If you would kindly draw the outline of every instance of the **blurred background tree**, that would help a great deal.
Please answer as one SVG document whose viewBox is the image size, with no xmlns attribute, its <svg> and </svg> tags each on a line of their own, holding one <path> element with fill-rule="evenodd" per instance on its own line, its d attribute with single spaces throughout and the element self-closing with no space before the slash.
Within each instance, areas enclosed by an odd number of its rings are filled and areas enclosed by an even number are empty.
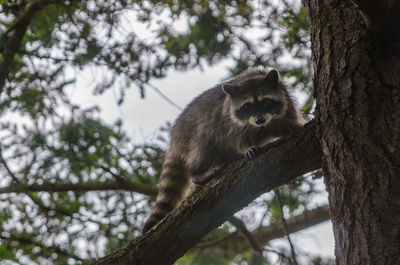
<svg viewBox="0 0 400 265">
<path fill-rule="evenodd" d="M 305 8 L 297 1 L 189 1 L 126 1 L 22 0 L 12 1 L 0 0 L 0 199 L 0 252 L 1 264 L 85 264 L 127 244 L 132 239 L 140 234 L 140 230 L 151 209 L 157 191 L 156 187 L 167 141 L 165 126 L 161 128 L 157 140 L 144 144 L 133 141 L 124 130 L 122 119 L 110 125 L 102 120 L 97 107 L 84 108 L 72 102 L 66 90 L 85 69 L 93 68 L 104 73 L 101 80 L 94 80 L 89 88 L 95 96 L 112 88 L 119 92 L 116 104 L 123 104 L 126 89 L 138 89 L 140 97 L 145 98 L 148 88 L 161 93 L 151 82 L 166 77 L 169 70 L 183 71 L 196 68 L 200 69 L 231 59 L 230 75 L 233 76 L 250 67 L 271 67 L 279 69 L 286 82 L 307 96 L 303 106 L 304 114 L 309 115 L 313 106 L 308 28 Z M 271 245 L 271 241 L 328 219 L 327 206 L 317 207 L 316 198 L 322 193 L 321 186 L 314 179 L 320 176 L 316 173 L 262 197 L 205 238 L 176 264 L 328 264 L 333 264 L 332 260 L 307 255 L 291 244 Z M 141 28 L 142 35 L 137 33 L 136 28 Z"/>
</svg>

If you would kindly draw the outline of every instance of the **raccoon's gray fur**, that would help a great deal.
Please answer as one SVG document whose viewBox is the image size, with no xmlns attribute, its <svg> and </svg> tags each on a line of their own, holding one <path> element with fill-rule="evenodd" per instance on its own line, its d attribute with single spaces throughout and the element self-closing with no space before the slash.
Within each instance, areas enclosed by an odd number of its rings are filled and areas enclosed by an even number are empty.
<svg viewBox="0 0 400 265">
<path fill-rule="evenodd" d="M 155 206 L 143 229 L 143 233 L 147 231 L 177 206 L 183 200 L 191 186 L 191 182 L 200 183 L 207 181 L 223 166 L 241 158 L 245 155 L 248 159 L 253 159 L 258 148 L 277 138 L 288 135 L 298 128 L 303 127 L 304 121 L 292 100 L 284 84 L 280 81 L 278 72 L 274 69 L 268 72 L 261 70 L 249 70 L 244 72 L 237 77 L 208 90 L 194 99 L 179 116 L 171 130 L 171 142 L 163 165 L 158 195 Z"/>
</svg>

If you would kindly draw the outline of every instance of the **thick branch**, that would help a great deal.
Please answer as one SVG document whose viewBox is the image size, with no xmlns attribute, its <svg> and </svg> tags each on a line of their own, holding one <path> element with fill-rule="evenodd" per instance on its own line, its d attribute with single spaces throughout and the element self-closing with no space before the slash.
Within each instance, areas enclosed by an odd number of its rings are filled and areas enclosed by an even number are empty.
<svg viewBox="0 0 400 265">
<path fill-rule="evenodd" d="M 20 46 L 23 38 L 31 20 L 36 13 L 40 10 L 44 8 L 48 5 L 57 2 L 63 2 L 65 1 L 47 0 L 37 0 L 31 2 L 27 4 L 25 8 L 20 14 L 17 18 L 14 24 L 6 33 L 8 36 L 7 41 L 4 46 L 3 51 L 0 57 L 0 93 L 2 92 L 6 79 L 10 70 L 11 65 L 12 61 Z"/>
<path fill-rule="evenodd" d="M 130 242 L 128 246 L 115 252 L 108 256 L 93 263 L 97 265 L 114 264 L 144 264 L 148 265 L 157 264 L 171 264 L 197 243 L 205 235 L 228 219 L 237 211 L 243 208 L 260 195 L 290 181 L 300 175 L 319 168 L 321 164 L 321 152 L 319 144 L 315 137 L 315 125 L 311 124 L 291 139 L 271 144 L 266 148 L 265 153 L 251 162 L 240 161 L 229 166 L 220 177 L 212 180 L 205 186 L 197 190 L 190 196 L 175 210 L 167 216 L 157 225 L 147 233 Z"/>
<path fill-rule="evenodd" d="M 0 188 L 0 194 L 7 193 L 21 193 L 38 192 L 42 191 L 47 192 L 58 192 L 75 191 L 79 192 L 94 191 L 105 191 L 116 190 L 136 192 L 146 195 L 151 196 L 155 196 L 157 193 L 157 188 L 152 186 L 142 184 L 134 183 L 124 180 L 125 181 L 118 180 L 120 181 L 93 182 L 81 183 L 53 183 L 33 184 L 29 185 L 17 184 L 6 187 Z"/>
</svg>

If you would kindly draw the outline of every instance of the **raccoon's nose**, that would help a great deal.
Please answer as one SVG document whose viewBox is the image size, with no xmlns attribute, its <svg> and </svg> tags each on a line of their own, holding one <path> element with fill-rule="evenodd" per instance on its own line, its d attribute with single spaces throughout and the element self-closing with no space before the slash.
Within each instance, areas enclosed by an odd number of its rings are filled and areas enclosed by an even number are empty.
<svg viewBox="0 0 400 265">
<path fill-rule="evenodd" d="M 265 118 L 263 117 L 257 117 L 255 121 L 257 125 L 261 125 L 265 123 Z"/>
</svg>

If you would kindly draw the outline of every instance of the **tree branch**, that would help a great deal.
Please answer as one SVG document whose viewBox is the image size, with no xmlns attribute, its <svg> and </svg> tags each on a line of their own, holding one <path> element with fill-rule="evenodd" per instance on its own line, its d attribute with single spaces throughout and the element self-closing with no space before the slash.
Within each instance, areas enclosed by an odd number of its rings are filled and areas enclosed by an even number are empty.
<svg viewBox="0 0 400 265">
<path fill-rule="evenodd" d="M 1 93 L 5 84 L 5 80 L 7 79 L 13 59 L 19 48 L 21 44 L 23 38 L 31 20 L 36 13 L 50 4 L 58 2 L 66 2 L 59 0 L 37 0 L 28 3 L 25 8 L 16 19 L 14 24 L 11 28 L 7 30 L 5 34 L 8 35 L 7 39 L 0 57 L 0 93 Z"/>
<path fill-rule="evenodd" d="M 145 234 L 130 242 L 128 246 L 117 251 L 108 256 L 94 262 L 93 265 L 120 264 L 144 264 L 148 265 L 157 264 L 171 264 L 197 243 L 202 237 L 221 224 L 236 212 L 244 207 L 260 195 L 290 181 L 298 176 L 319 168 L 321 164 L 321 150 L 315 135 L 315 124 L 312 123 L 290 140 L 283 140 L 270 144 L 263 149 L 264 153 L 252 162 L 239 161 L 226 168 L 219 178 L 215 178 L 203 187 L 196 190 L 176 209 L 168 215 L 158 224 Z"/>
<path fill-rule="evenodd" d="M 228 259 L 232 259 L 239 254 L 244 252 L 252 248 L 251 244 L 245 238 L 242 233 L 236 232 L 230 235 L 227 231 L 226 235 L 221 235 L 220 238 L 226 238 L 223 240 L 216 240 L 213 242 L 201 242 L 194 247 L 197 248 L 204 249 L 209 247 L 218 248 L 224 252 L 224 256 Z M 330 219 L 328 204 L 315 209 L 304 211 L 301 215 L 290 218 L 286 220 L 288 233 L 294 233 L 326 221 Z M 270 240 L 284 237 L 287 234 L 280 221 L 267 226 L 263 226 L 251 231 L 251 236 L 262 246 L 266 246 Z"/>
<path fill-rule="evenodd" d="M 281 218 L 282 224 L 284 228 L 288 242 L 290 246 L 291 252 L 292 261 L 290 262 L 294 264 L 294 265 L 298 265 L 294 246 L 291 240 L 290 235 L 285 217 L 284 217 L 282 201 L 281 200 L 281 195 L 279 189 L 275 189 L 276 199 L 278 204 L 279 210 L 280 208 Z"/>
<path fill-rule="evenodd" d="M 25 236 L 25 237 L 13 234 L 9 234 L 8 236 L 4 236 L 1 232 L 4 232 L 0 230 L 0 239 L 10 244 L 10 242 L 18 242 L 18 244 L 25 245 L 33 249 L 33 247 L 37 246 L 48 251 L 52 251 L 57 254 L 61 256 L 68 257 L 70 257 L 78 261 L 84 261 L 83 259 L 79 257 L 68 251 L 62 249 L 58 246 L 56 245 L 50 246 L 44 245 L 42 241 L 37 240 L 37 241 L 32 239 L 34 238 L 32 237 Z"/>
<path fill-rule="evenodd" d="M 236 227 L 238 231 L 240 231 L 243 236 L 245 236 L 245 237 L 250 245 L 256 252 L 261 253 L 263 252 L 263 249 L 258 242 L 253 236 L 251 232 L 249 231 L 248 230 L 246 226 L 243 222 L 243 221 L 238 218 L 234 216 L 233 216 L 228 219 L 228 220 L 230 223 Z"/>
<path fill-rule="evenodd" d="M 16 193 L 45 192 L 60 192 L 75 191 L 79 192 L 94 191 L 105 191 L 118 190 L 135 192 L 154 197 L 157 193 L 157 188 L 152 186 L 137 183 L 133 183 L 129 181 L 125 180 L 120 180 L 116 181 L 95 182 L 77 183 L 49 183 L 25 185 L 21 184 L 17 184 L 6 187 L 0 188 L 0 194 L 9 193 Z"/>
</svg>

